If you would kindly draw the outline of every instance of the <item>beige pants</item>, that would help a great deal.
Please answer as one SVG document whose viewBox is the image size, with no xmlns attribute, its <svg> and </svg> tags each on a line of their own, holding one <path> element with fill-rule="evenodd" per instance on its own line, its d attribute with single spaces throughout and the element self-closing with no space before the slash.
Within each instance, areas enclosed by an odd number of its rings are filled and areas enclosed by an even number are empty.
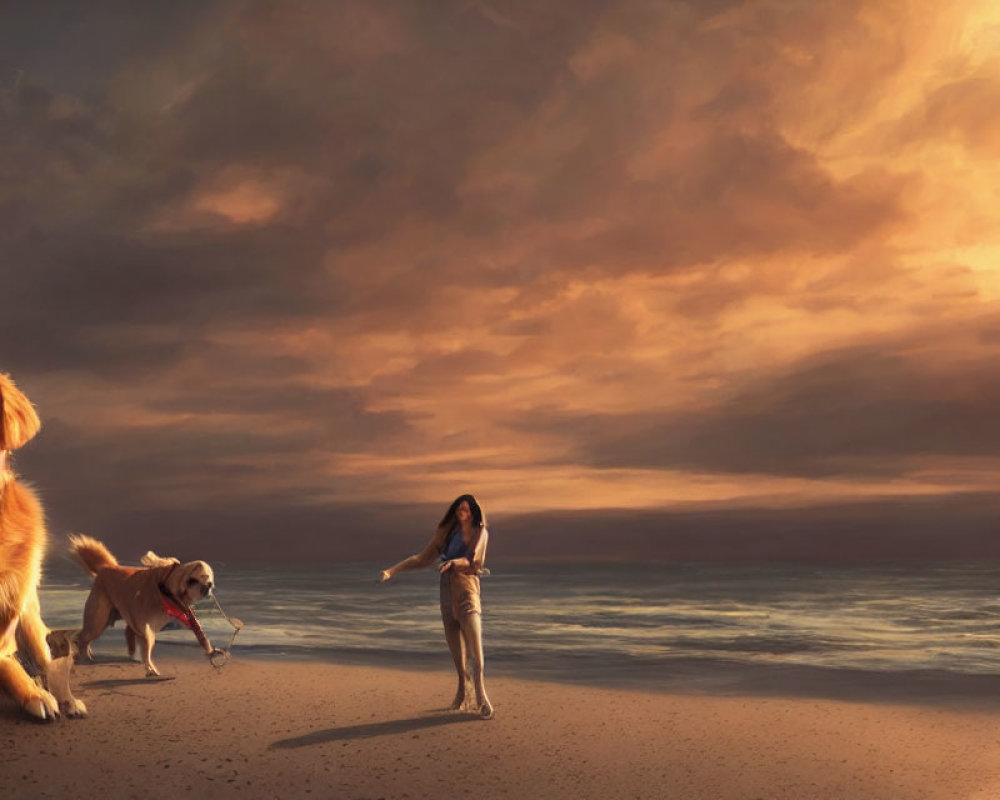
<svg viewBox="0 0 1000 800">
<path fill-rule="evenodd" d="M 440 604 L 442 619 L 447 625 L 450 621 L 459 622 L 465 617 L 472 614 L 481 614 L 480 581 L 478 576 L 450 570 L 440 576 Z"/>
</svg>

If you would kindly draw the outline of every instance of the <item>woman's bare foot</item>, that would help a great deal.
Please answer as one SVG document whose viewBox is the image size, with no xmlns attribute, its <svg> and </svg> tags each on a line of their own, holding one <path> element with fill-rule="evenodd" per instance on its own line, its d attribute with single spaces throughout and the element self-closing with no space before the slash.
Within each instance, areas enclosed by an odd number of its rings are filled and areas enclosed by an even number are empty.
<svg viewBox="0 0 1000 800">
<path fill-rule="evenodd" d="M 452 710 L 467 712 L 476 711 L 480 704 L 476 702 L 470 686 L 468 685 L 464 688 L 459 688 L 451 706 Z"/>
</svg>

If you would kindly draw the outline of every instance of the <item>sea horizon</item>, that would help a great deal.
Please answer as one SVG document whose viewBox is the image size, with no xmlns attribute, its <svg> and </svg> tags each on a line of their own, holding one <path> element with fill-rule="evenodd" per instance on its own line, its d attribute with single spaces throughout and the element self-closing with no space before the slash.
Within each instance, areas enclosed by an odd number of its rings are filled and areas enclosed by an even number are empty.
<svg viewBox="0 0 1000 800">
<path fill-rule="evenodd" d="M 795 691 L 900 696 L 935 694 L 960 700 L 1000 689 L 1000 600 L 992 594 L 1000 579 L 1000 563 L 887 561 L 878 563 L 752 562 L 625 563 L 499 564 L 482 580 L 484 640 L 488 673 L 567 683 L 660 691 L 771 692 Z M 437 577 L 433 569 L 401 574 L 385 585 L 377 581 L 380 565 L 368 562 L 270 565 L 216 562 L 217 596 L 227 614 L 245 623 L 232 646 L 232 657 L 371 663 L 417 669 L 451 669 L 439 618 Z M 51 628 L 78 628 L 90 582 L 83 570 L 65 560 L 49 563 L 40 593 L 44 617 Z M 215 646 L 227 647 L 234 630 L 208 600 L 195 608 Z M 167 630 L 158 635 L 158 646 L 171 653 L 199 652 L 189 630 Z M 121 624 L 105 632 L 94 646 L 98 659 L 125 657 Z"/>
</svg>

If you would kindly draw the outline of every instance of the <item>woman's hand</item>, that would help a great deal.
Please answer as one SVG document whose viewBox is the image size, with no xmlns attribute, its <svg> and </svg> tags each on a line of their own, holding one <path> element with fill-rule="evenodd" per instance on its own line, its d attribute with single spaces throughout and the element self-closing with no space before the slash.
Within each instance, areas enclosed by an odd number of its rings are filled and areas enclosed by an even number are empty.
<svg viewBox="0 0 1000 800">
<path fill-rule="evenodd" d="M 438 570 L 442 574 L 450 570 L 461 571 L 467 571 L 471 568 L 471 564 L 468 558 L 462 557 L 445 561 Z"/>
<path fill-rule="evenodd" d="M 380 574 L 380 582 L 388 582 L 392 577 L 392 573 L 388 570 L 383 570 Z"/>
</svg>

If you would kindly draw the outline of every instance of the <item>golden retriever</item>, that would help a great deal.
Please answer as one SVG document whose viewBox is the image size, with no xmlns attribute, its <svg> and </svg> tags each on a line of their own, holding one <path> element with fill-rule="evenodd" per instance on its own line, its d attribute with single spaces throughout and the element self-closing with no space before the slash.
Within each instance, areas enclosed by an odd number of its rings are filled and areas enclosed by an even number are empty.
<svg viewBox="0 0 1000 800">
<path fill-rule="evenodd" d="M 102 542 L 87 536 L 70 535 L 70 552 L 95 579 L 84 608 L 83 627 L 77 639 L 80 656 L 92 661 L 91 643 L 119 618 L 125 621 L 130 655 L 134 650 L 136 638 L 142 642 L 142 655 L 147 677 L 160 675 L 152 660 L 156 634 L 173 618 L 191 628 L 209 657 L 216 654 L 191 608 L 192 604 L 210 596 L 214 585 L 214 575 L 210 566 L 201 560 L 181 564 L 177 558 L 161 558 L 150 551 L 142 558 L 143 567 L 122 566 Z"/>
<path fill-rule="evenodd" d="M 25 712 L 40 720 L 51 720 L 62 714 L 71 717 L 86 716 L 86 706 L 70 693 L 69 678 L 73 658 L 71 638 L 48 630 L 41 617 L 38 588 L 47 540 L 43 508 L 32 490 L 20 482 L 9 466 L 8 454 L 31 440 L 40 428 L 40 422 L 30 402 L 7 375 L 0 373 L 0 684 L 20 705 Z M 17 659 L 18 653 L 35 664 L 40 671 L 48 690 L 37 685 Z"/>
</svg>

